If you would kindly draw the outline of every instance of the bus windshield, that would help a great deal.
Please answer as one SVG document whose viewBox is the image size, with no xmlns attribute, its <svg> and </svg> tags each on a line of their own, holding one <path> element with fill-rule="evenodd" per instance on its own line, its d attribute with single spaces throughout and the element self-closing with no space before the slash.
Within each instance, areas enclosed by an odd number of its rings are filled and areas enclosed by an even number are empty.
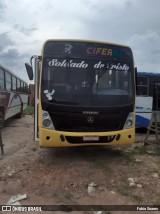
<svg viewBox="0 0 160 214">
<path fill-rule="evenodd" d="M 56 48 L 51 48 L 56 52 L 51 52 L 46 47 L 43 59 L 42 87 L 41 89 L 42 101 L 49 102 L 56 104 L 68 105 L 87 106 L 109 106 L 126 105 L 134 102 L 133 85 L 134 78 L 133 65 L 132 61 L 121 58 L 101 57 L 95 56 L 93 50 L 88 48 L 87 50 L 88 55 L 83 55 L 85 54 L 75 52 L 75 54 L 69 52 L 60 54 L 54 50 Z M 92 57 L 89 55 L 92 50 Z M 101 48 L 104 52 L 103 48 Z"/>
</svg>

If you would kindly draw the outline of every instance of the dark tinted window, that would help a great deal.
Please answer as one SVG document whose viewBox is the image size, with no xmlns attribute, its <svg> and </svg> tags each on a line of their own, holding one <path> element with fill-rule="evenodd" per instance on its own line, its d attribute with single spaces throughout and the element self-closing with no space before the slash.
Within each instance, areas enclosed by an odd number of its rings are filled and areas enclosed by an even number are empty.
<svg viewBox="0 0 160 214">
<path fill-rule="evenodd" d="M 11 90 L 11 75 L 9 73 L 5 72 L 6 84 L 6 90 Z"/>
<path fill-rule="evenodd" d="M 3 90 L 4 88 L 4 72 L 0 67 L 0 90 Z"/>
<path fill-rule="evenodd" d="M 12 90 L 15 91 L 16 91 L 16 77 L 12 76 Z"/>
</svg>

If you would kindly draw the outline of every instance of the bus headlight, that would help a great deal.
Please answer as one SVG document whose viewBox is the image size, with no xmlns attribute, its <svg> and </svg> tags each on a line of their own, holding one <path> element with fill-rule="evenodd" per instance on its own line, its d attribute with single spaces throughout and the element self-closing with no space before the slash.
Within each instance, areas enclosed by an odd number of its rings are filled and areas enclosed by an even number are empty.
<svg viewBox="0 0 160 214">
<path fill-rule="evenodd" d="M 45 119 L 44 121 L 43 119 L 43 126 L 48 128 L 49 127 L 50 127 L 52 123 L 49 119 Z"/>
<path fill-rule="evenodd" d="M 126 121 L 123 129 L 132 128 L 134 124 L 134 113 L 132 112 L 130 113 L 129 114 Z"/>
<path fill-rule="evenodd" d="M 46 111 L 42 110 L 42 127 L 45 128 L 51 129 L 55 129 L 55 128 L 50 117 L 49 113 Z"/>
<path fill-rule="evenodd" d="M 47 118 L 49 116 L 47 112 L 44 112 L 43 114 L 43 118 Z"/>
</svg>

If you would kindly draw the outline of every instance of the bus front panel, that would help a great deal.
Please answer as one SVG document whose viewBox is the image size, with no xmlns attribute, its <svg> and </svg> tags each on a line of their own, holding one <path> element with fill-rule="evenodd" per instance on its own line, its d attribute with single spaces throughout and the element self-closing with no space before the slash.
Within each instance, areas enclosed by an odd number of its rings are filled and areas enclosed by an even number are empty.
<svg viewBox="0 0 160 214">
<path fill-rule="evenodd" d="M 45 43 L 42 55 L 42 72 L 40 93 L 41 101 L 39 107 L 39 123 L 40 145 L 48 147 L 57 146 L 99 145 L 105 145 L 127 143 L 134 143 L 135 119 L 135 115 L 134 111 L 135 105 L 135 98 L 134 75 L 133 57 L 130 48 L 111 44 L 79 41 L 51 41 Z"/>
</svg>

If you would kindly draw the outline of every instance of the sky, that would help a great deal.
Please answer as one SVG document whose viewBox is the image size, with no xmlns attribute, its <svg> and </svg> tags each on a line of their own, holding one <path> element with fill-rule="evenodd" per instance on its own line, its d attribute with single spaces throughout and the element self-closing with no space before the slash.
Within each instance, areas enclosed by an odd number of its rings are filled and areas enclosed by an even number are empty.
<svg viewBox="0 0 160 214">
<path fill-rule="evenodd" d="M 29 62 L 32 55 L 41 55 L 41 50 L 44 42 L 48 39 L 76 39 L 95 40 L 115 43 L 127 45 L 131 47 L 133 52 L 135 65 L 139 72 L 149 72 L 160 73 L 160 0 L 78 0 L 0 0 L 0 64 L 1 64 L 8 68 L 25 81 L 29 83 L 29 79 L 24 64 L 25 62 Z"/>
</svg>

